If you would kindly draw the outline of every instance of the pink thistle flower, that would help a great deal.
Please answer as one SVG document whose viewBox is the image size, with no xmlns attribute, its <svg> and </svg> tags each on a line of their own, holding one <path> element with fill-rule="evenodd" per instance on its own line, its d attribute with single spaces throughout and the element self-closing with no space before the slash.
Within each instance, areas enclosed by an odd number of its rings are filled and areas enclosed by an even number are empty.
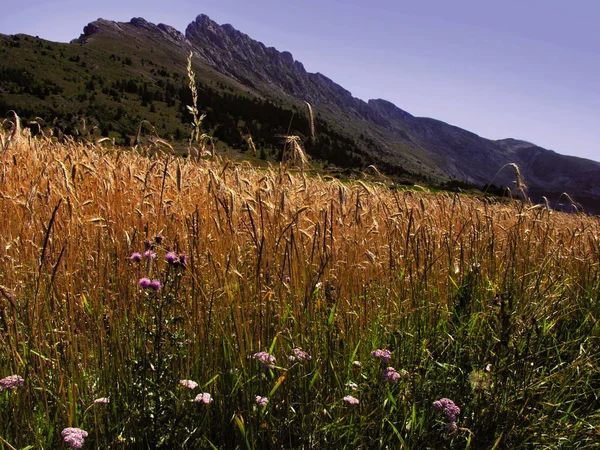
<svg viewBox="0 0 600 450">
<path fill-rule="evenodd" d="M 169 252 L 165 254 L 165 259 L 169 264 L 174 265 L 179 263 L 179 256 L 173 252 Z"/>
<path fill-rule="evenodd" d="M 308 361 L 312 360 L 312 357 L 306 352 L 297 347 L 293 349 L 293 351 L 297 359 L 303 361 Z"/>
<path fill-rule="evenodd" d="M 144 256 L 149 259 L 153 259 L 152 260 L 156 259 L 156 253 L 152 250 L 150 249 L 144 252 Z"/>
<path fill-rule="evenodd" d="M 195 389 L 198 385 L 198 383 L 194 381 L 190 380 L 181 380 L 180 379 L 179 384 L 189 389 Z"/>
<path fill-rule="evenodd" d="M 378 349 L 371 352 L 372 356 L 378 359 L 379 359 L 382 364 L 387 364 L 390 362 L 391 358 L 391 354 L 390 350 L 386 349 Z"/>
<path fill-rule="evenodd" d="M 149 278 L 145 277 L 139 279 L 138 283 L 141 288 L 146 289 L 150 288 L 151 284 L 151 280 Z"/>
<path fill-rule="evenodd" d="M 201 393 L 203 394 L 199 394 L 195 397 L 194 402 L 208 404 L 210 404 L 213 400 L 210 394 L 208 393 Z"/>
<path fill-rule="evenodd" d="M 4 390 L 12 391 L 24 385 L 24 379 L 18 375 L 11 375 L 0 380 L 0 393 Z"/>
<path fill-rule="evenodd" d="M 102 398 L 98 398 L 93 401 L 94 404 L 107 404 L 110 402 L 109 398 L 105 397 L 100 397 Z"/>
<path fill-rule="evenodd" d="M 161 284 L 159 280 L 152 280 L 150 284 L 150 288 L 154 290 L 155 291 L 159 291 L 161 288 Z"/>
<path fill-rule="evenodd" d="M 268 404 L 269 401 L 267 397 L 262 397 L 257 395 L 255 399 L 255 403 L 259 406 L 264 407 Z"/>
<path fill-rule="evenodd" d="M 186 255 L 182 254 L 180 254 L 179 257 L 179 264 L 186 266 L 187 266 L 188 262 L 188 257 Z"/>
<path fill-rule="evenodd" d="M 88 436 L 88 432 L 84 430 L 77 428 L 66 428 L 62 430 L 61 435 L 64 439 L 64 441 L 70 448 L 77 449 L 81 449 L 84 443 L 84 439 Z"/>
<path fill-rule="evenodd" d="M 356 398 L 350 395 L 348 395 L 343 398 L 344 402 L 345 402 L 351 405 L 357 405 L 359 404 L 359 400 Z"/>
<path fill-rule="evenodd" d="M 258 360 L 261 365 L 266 368 L 271 369 L 275 368 L 274 364 L 276 360 L 275 356 L 272 355 L 266 352 L 258 352 L 253 355 L 252 358 Z"/>
<path fill-rule="evenodd" d="M 157 234 L 154 238 L 154 242 L 157 244 L 161 244 L 164 240 L 165 239 L 163 235 L 159 234 Z"/>
<path fill-rule="evenodd" d="M 142 256 L 141 253 L 137 252 L 133 252 L 129 258 L 129 259 L 131 262 L 138 263 L 142 260 Z"/>
</svg>

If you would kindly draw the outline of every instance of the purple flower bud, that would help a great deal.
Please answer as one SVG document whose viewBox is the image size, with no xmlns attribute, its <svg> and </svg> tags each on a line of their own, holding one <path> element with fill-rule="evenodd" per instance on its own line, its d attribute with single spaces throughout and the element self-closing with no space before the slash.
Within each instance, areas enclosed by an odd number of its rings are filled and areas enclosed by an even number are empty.
<svg viewBox="0 0 600 450">
<path fill-rule="evenodd" d="M 446 427 L 447 431 L 451 432 L 451 433 L 455 432 L 458 428 L 456 423 L 455 421 L 451 421 L 446 424 Z"/>
<path fill-rule="evenodd" d="M 188 259 L 186 255 L 182 254 L 180 254 L 179 257 L 179 263 L 182 265 L 186 266 L 188 263 Z"/>
<path fill-rule="evenodd" d="M 163 235 L 159 234 L 157 234 L 154 238 L 154 242 L 157 244 L 161 244 L 164 240 L 165 239 Z"/>
<path fill-rule="evenodd" d="M 153 246 L 150 240 L 147 239 L 143 241 L 144 246 L 145 250 L 149 250 L 152 249 Z"/>
<path fill-rule="evenodd" d="M 148 289 L 151 285 L 151 280 L 145 276 L 138 281 L 139 286 L 144 289 Z"/>
<path fill-rule="evenodd" d="M 159 291 L 161 288 L 161 284 L 159 280 L 152 280 L 150 284 L 150 288 L 154 290 L 155 291 Z"/>
<path fill-rule="evenodd" d="M 134 252 L 129 258 L 130 261 L 136 263 L 140 262 L 142 260 L 142 256 L 141 253 L 138 252 Z"/>
</svg>

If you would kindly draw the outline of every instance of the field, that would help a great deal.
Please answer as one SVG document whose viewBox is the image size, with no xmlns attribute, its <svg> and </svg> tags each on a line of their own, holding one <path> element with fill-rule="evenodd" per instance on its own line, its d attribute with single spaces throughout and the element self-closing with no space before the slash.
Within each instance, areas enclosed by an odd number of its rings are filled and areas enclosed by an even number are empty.
<svg viewBox="0 0 600 450">
<path fill-rule="evenodd" d="M 516 200 L 497 200 L 415 190 L 400 190 L 385 181 L 345 181 L 305 175 L 278 165 L 266 170 L 227 161 L 172 157 L 156 148 L 125 149 L 40 138 L 15 130 L 0 134 L 0 379 L 0 446 L 1 450 L 68 448 L 118 448 L 471 449 L 596 448 L 600 445 L 600 220 L 596 217 L 562 213 Z"/>
</svg>

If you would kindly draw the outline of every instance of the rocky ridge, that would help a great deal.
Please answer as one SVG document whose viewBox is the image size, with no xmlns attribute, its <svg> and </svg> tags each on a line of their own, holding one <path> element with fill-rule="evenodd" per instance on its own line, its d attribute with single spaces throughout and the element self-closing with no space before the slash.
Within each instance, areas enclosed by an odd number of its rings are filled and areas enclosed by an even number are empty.
<svg viewBox="0 0 600 450">
<path fill-rule="evenodd" d="M 306 101 L 312 105 L 314 111 L 331 121 L 353 138 L 364 135 L 375 143 L 378 158 L 393 167 L 401 167 L 415 173 L 425 173 L 430 179 L 440 181 L 455 179 L 482 185 L 492 182 L 513 187 L 514 175 L 511 170 L 500 170 L 507 164 L 516 163 L 537 201 L 543 195 L 552 200 L 558 198 L 562 192 L 569 192 L 574 198 L 584 200 L 588 209 L 600 211 L 600 163 L 575 157 L 562 155 L 526 142 L 513 139 L 495 141 L 483 138 L 471 132 L 434 119 L 416 117 L 385 100 L 375 99 L 364 102 L 323 74 L 307 72 L 301 62 L 295 60 L 291 53 L 266 46 L 228 24 L 220 25 L 202 14 L 189 24 L 184 34 L 165 24 L 155 25 L 136 17 L 126 24 L 106 21 L 101 19 L 86 26 L 78 42 L 84 43 L 98 33 L 112 33 L 132 35 L 139 38 L 166 41 L 183 52 L 192 51 L 202 63 L 265 98 L 295 102 L 299 105 Z"/>
</svg>

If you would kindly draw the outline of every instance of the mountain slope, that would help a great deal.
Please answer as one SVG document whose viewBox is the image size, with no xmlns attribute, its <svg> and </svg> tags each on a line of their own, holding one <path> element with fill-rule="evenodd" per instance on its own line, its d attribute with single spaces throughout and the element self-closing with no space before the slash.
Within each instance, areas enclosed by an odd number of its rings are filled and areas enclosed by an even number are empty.
<svg viewBox="0 0 600 450">
<path fill-rule="evenodd" d="M 0 114 L 12 108 L 31 118 L 41 116 L 48 121 L 57 116 L 76 130 L 75 122 L 84 118 L 98 127 L 102 134 L 128 143 L 142 119 L 151 122 L 161 136 L 184 140 L 189 134 L 189 117 L 184 106 L 190 103 L 185 67 L 188 53 L 194 52 L 194 67 L 200 87 L 200 106 L 207 115 L 204 127 L 224 146 L 246 149 L 249 135 L 261 150 L 262 157 L 277 157 L 281 150 L 281 134 L 300 134 L 311 156 L 343 166 L 365 167 L 371 163 L 389 174 L 407 174 L 435 182 L 462 180 L 481 186 L 491 182 L 512 187 L 515 174 L 503 167 L 510 163 L 518 164 L 535 200 L 544 195 L 552 201 L 565 191 L 592 211 L 599 212 L 600 196 L 600 163 L 563 155 L 514 139 L 493 141 L 435 119 L 415 117 L 385 100 L 362 101 L 324 75 L 309 73 L 290 53 L 266 46 L 229 25 L 219 25 L 204 15 L 200 15 L 186 28 L 185 35 L 165 24 L 155 25 L 137 17 L 124 24 L 101 19 L 87 25 L 82 36 L 70 44 L 57 44 L 21 35 L 0 37 L 4 59 L 0 66 Z M 311 104 L 316 118 L 317 140 L 309 139 L 305 101 Z M 32 79 L 25 83 L 25 73 Z"/>
</svg>

